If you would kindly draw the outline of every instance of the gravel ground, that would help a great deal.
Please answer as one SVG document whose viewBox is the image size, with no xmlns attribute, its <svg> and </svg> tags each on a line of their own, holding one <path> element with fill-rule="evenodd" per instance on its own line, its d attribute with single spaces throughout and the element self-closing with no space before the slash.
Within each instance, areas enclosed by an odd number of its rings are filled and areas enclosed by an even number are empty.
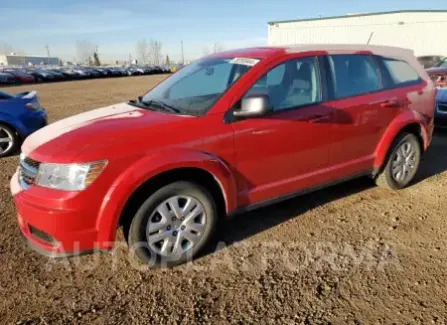
<svg viewBox="0 0 447 325">
<path fill-rule="evenodd" d="M 446 271 L 447 231 L 447 134 L 437 134 L 425 157 L 416 184 L 402 191 L 392 192 L 375 187 L 369 179 L 360 179 L 240 216 L 225 223 L 220 235 L 220 243 L 215 251 L 192 263 L 169 270 L 146 270 L 129 258 L 121 233 L 114 252 L 67 259 L 50 260 L 35 253 L 27 248 L 16 225 L 15 212 L 9 190 L 9 181 L 18 163 L 18 156 L 0 160 L 0 315 L 0 324 L 276 324 L 447 324 L 447 275 Z M 127 78 L 69 82 L 10 88 L 12 92 L 33 88 L 38 91 L 43 105 L 48 109 L 51 122 L 83 111 L 137 97 L 163 76 L 146 76 Z"/>
</svg>

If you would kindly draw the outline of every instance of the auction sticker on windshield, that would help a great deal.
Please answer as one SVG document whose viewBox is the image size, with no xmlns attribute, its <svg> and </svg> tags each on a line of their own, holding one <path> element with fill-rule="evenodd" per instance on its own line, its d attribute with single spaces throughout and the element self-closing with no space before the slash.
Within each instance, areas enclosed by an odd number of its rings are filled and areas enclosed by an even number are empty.
<svg viewBox="0 0 447 325">
<path fill-rule="evenodd" d="M 253 66 L 259 62 L 260 61 L 259 59 L 247 58 L 235 58 L 230 61 L 231 64 L 238 64 L 242 65 Z"/>
</svg>

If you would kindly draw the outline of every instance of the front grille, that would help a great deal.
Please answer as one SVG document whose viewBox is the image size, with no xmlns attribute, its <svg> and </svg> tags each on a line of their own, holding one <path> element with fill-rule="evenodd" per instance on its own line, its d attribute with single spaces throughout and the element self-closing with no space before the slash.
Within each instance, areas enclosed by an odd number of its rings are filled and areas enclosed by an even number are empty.
<svg viewBox="0 0 447 325">
<path fill-rule="evenodd" d="M 442 113 L 446 113 L 447 115 L 447 103 L 445 102 L 438 102 L 437 107 L 438 112 Z"/>
<path fill-rule="evenodd" d="M 34 168 L 37 169 L 38 169 L 38 168 L 40 164 L 40 163 L 28 157 L 25 157 L 23 161 L 29 166 Z"/>
<path fill-rule="evenodd" d="M 49 244 L 55 244 L 57 241 L 50 235 L 45 232 L 34 227 L 30 225 L 29 226 L 29 230 L 32 236 L 33 236 L 41 241 L 42 241 Z"/>
<path fill-rule="evenodd" d="M 22 188 L 27 189 L 28 186 L 33 185 L 37 174 L 40 163 L 34 160 L 27 157 L 23 157 L 20 161 L 19 168 L 19 181 Z"/>
</svg>

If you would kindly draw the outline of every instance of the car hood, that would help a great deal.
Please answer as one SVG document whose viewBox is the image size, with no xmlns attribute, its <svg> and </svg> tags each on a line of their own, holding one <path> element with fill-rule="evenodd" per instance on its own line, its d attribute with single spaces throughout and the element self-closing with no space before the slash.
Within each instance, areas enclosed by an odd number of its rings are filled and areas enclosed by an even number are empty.
<svg viewBox="0 0 447 325">
<path fill-rule="evenodd" d="M 69 162 L 84 151 L 90 146 L 92 150 L 110 143 L 120 144 L 124 141 L 130 141 L 135 135 L 142 136 L 152 131 L 154 126 L 162 124 L 174 122 L 178 120 L 188 118 L 187 116 L 161 113 L 138 108 L 125 103 L 121 103 L 80 114 L 54 123 L 34 133 L 26 139 L 22 147 L 22 152 L 27 156 L 39 161 L 54 162 Z"/>
<path fill-rule="evenodd" d="M 447 68 L 435 67 L 436 68 L 432 68 L 426 69 L 426 72 L 429 74 L 446 73 L 447 75 Z"/>
</svg>

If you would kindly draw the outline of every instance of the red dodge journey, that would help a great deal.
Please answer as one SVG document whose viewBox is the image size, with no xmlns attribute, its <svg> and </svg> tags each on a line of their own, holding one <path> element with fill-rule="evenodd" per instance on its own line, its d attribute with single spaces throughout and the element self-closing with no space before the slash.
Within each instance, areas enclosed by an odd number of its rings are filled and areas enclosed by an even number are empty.
<svg viewBox="0 0 447 325">
<path fill-rule="evenodd" d="M 211 242 L 222 218 L 273 203 L 356 177 L 369 175 L 380 185 L 393 189 L 403 189 L 413 180 L 424 152 L 431 142 L 435 101 L 435 86 L 410 50 L 396 48 L 361 45 L 303 45 L 286 47 L 265 47 L 229 51 L 204 57 L 186 66 L 137 99 L 84 113 L 52 124 L 35 133 L 24 142 L 18 170 L 11 180 L 11 189 L 18 215 L 18 225 L 32 248 L 54 256 L 64 256 L 99 250 L 112 250 L 118 226 L 122 226 L 130 247 L 141 261 L 152 266 L 174 266 L 195 257 Z"/>
</svg>

